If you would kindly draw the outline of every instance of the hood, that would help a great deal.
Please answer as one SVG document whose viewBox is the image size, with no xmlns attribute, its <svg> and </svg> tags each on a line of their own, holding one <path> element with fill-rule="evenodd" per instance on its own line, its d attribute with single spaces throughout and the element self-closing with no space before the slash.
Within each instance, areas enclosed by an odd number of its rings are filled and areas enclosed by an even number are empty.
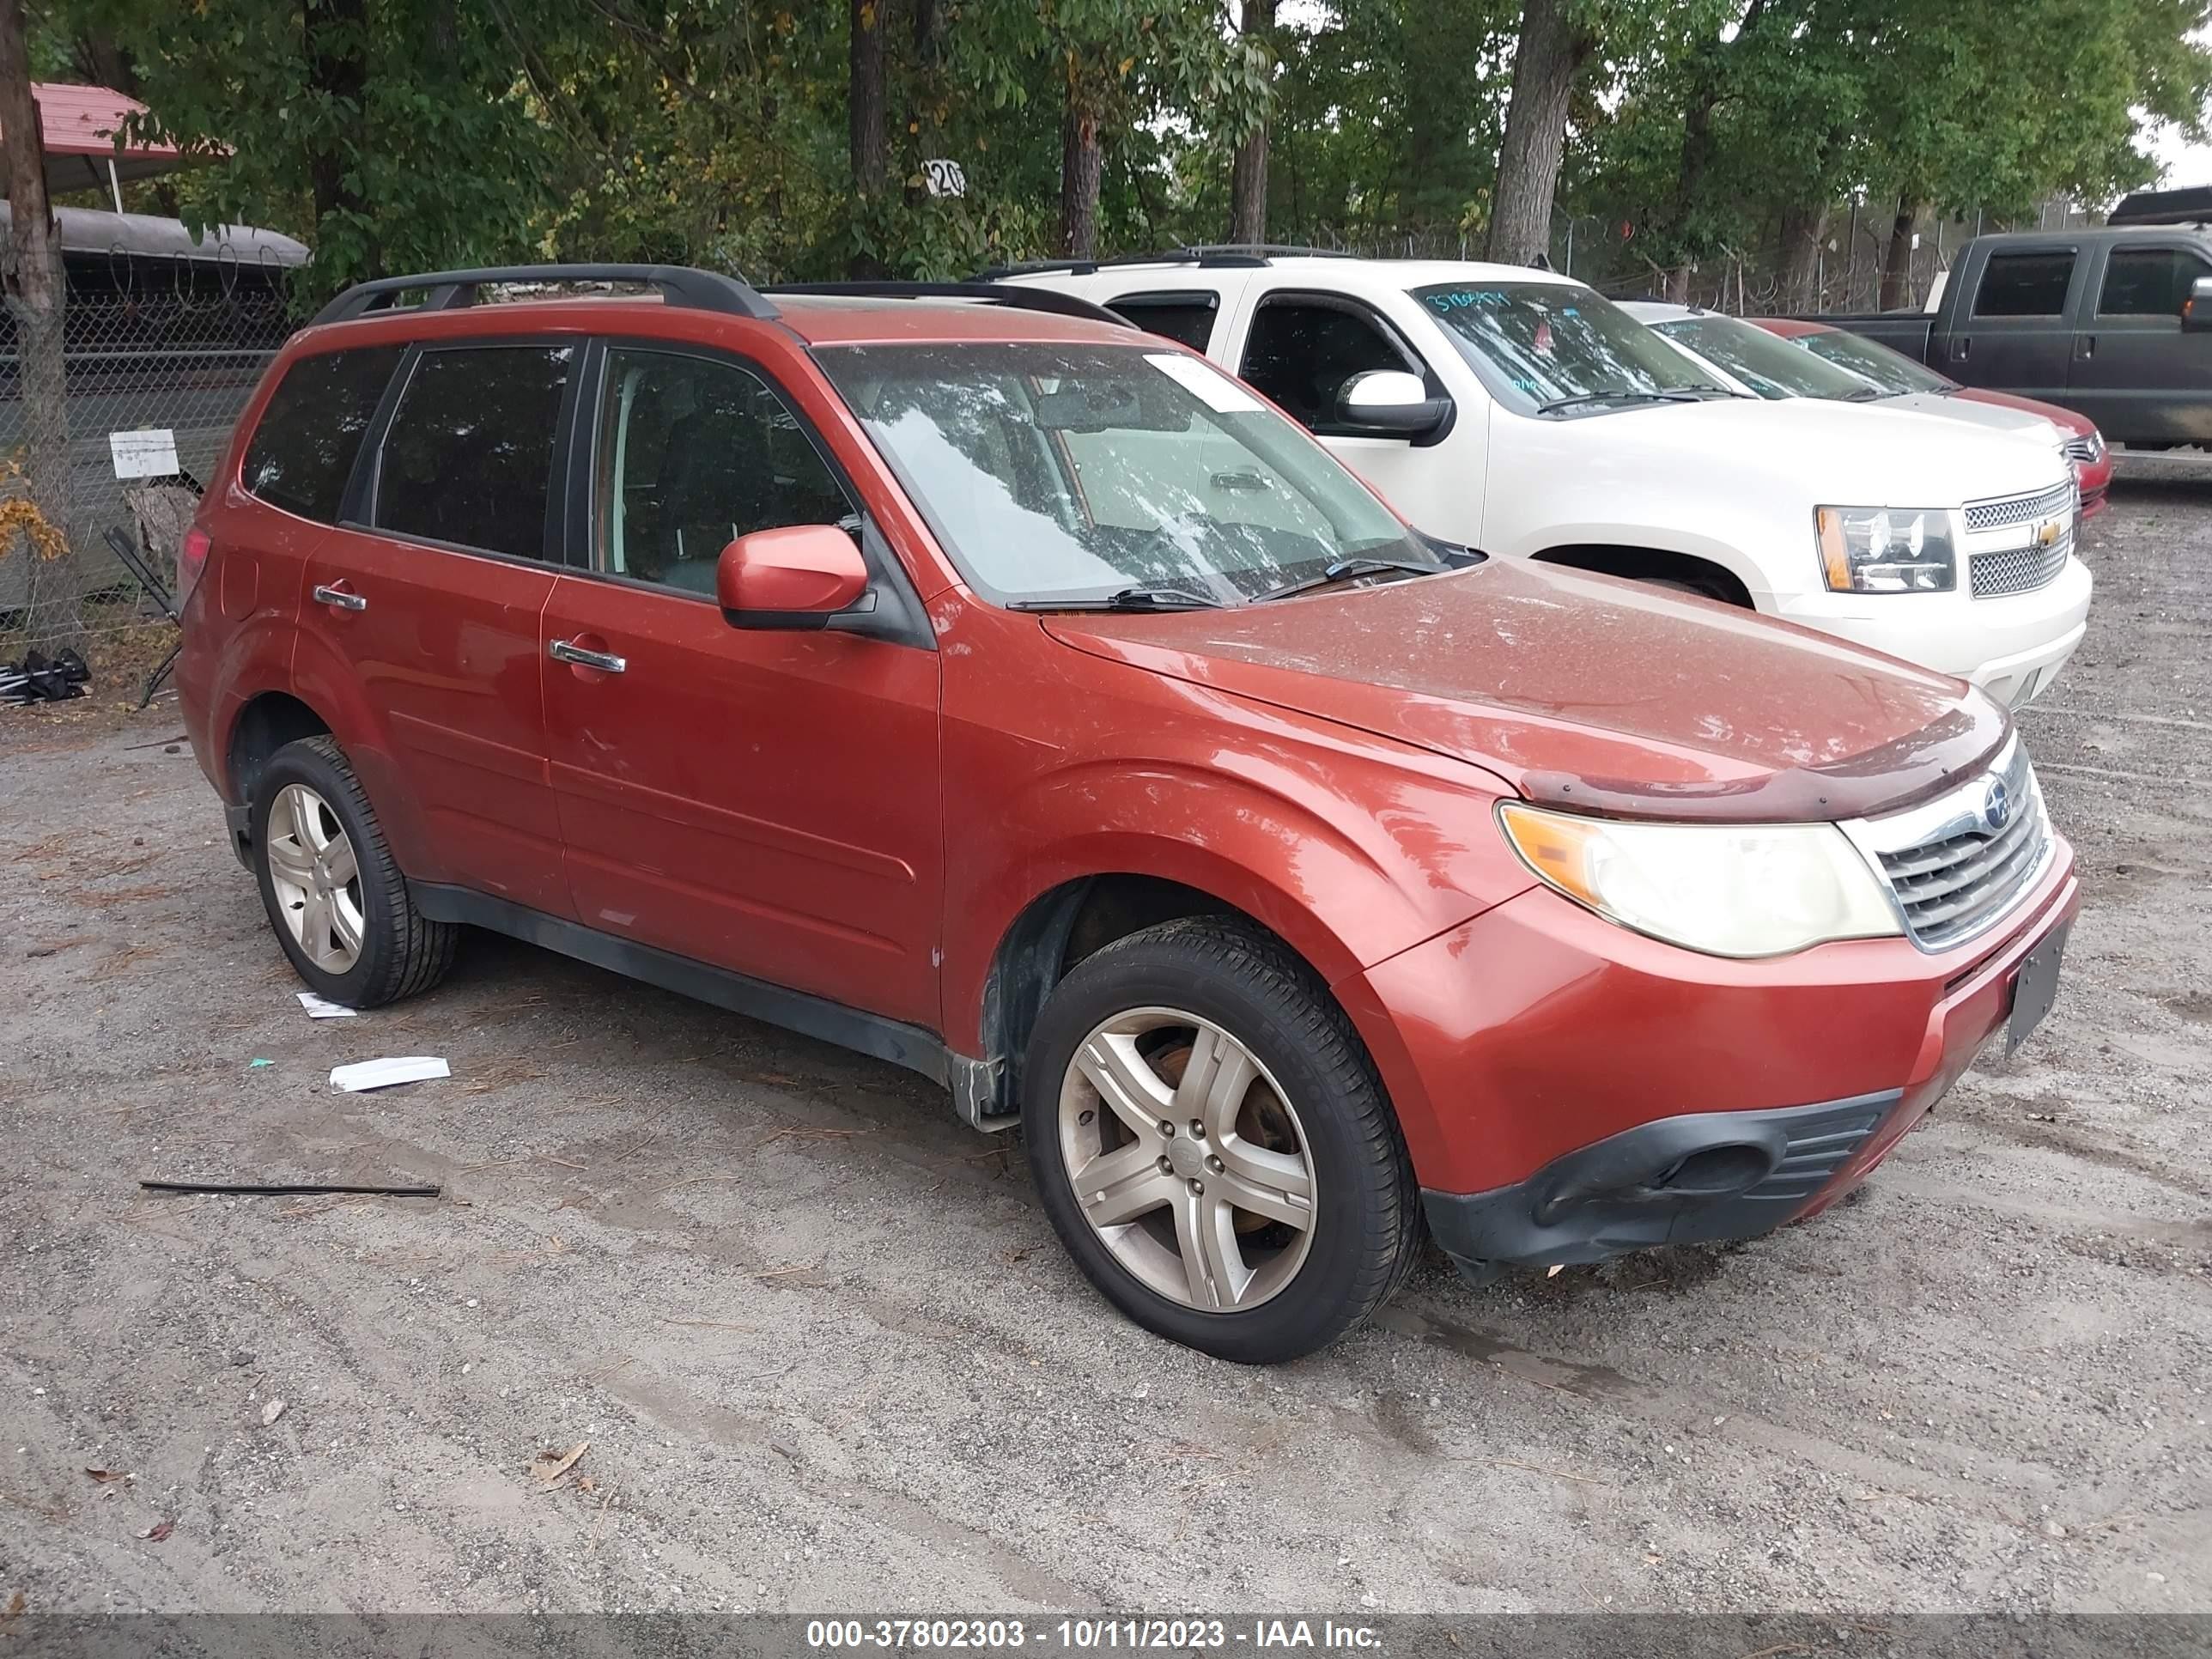
<svg viewBox="0 0 2212 1659">
<path fill-rule="evenodd" d="M 1964 387 L 1946 395 L 1954 404 L 1977 404 L 2003 407 L 2040 416 L 2067 433 L 2083 436 L 2097 430 L 2091 418 L 2061 406 L 2008 392 L 1985 388 Z"/>
<path fill-rule="evenodd" d="M 1684 478 L 1715 478 L 1734 466 L 1758 465 L 1808 503 L 1926 508 L 2040 490 L 2071 477 L 2052 440 L 2047 447 L 2020 442 L 2016 436 L 1980 430 L 1966 422 L 1873 404 L 1856 404 L 1804 398 L 1774 400 L 1729 398 L 1699 403 L 1642 406 L 1560 424 L 1589 440 L 1592 453 L 1610 452 L 1612 466 L 1625 465 L 1629 444 L 1639 467 L 1655 456 L 1677 458 Z"/>
<path fill-rule="evenodd" d="M 1786 623 L 1656 588 L 1525 562 L 1497 560 L 1446 574 L 1227 609 L 1158 614 L 1048 613 L 1046 630 L 1071 648 L 1346 725 L 1482 767 L 1529 799 L 1573 810 L 1661 818 L 1780 822 L 1842 819 L 1889 810 L 1935 793 L 1992 756 L 2010 726 L 2001 708 L 1961 683 Z"/>
<path fill-rule="evenodd" d="M 2037 410 L 2011 404 L 1970 399 L 1943 392 L 1920 392 L 1898 395 L 1883 400 L 1883 407 L 1961 421 L 1991 431 L 2027 437 L 2056 447 L 2064 441 L 2057 427 Z"/>
</svg>

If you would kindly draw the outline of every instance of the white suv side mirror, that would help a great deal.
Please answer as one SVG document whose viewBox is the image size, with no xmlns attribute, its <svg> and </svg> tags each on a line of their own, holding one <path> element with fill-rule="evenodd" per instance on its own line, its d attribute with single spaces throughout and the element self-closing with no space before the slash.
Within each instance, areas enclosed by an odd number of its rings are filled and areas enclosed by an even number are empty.
<svg viewBox="0 0 2212 1659">
<path fill-rule="evenodd" d="M 1336 400 L 1337 419 L 1346 424 L 1409 437 L 1421 436 L 1436 430 L 1453 411 L 1449 398 L 1431 397 L 1420 376 L 1404 370 L 1370 370 L 1351 376 L 1340 388 Z"/>
</svg>

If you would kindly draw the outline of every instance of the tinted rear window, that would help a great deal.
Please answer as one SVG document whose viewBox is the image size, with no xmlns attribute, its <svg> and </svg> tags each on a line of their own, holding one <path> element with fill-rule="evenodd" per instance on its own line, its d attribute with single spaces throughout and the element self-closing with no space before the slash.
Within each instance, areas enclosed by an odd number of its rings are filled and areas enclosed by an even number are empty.
<svg viewBox="0 0 2212 1659">
<path fill-rule="evenodd" d="M 398 347 L 359 349 L 303 358 L 293 363 L 272 396 L 246 451 L 241 477 L 249 493 L 286 511 L 325 523 L 333 523 L 362 439 L 403 350 Z"/>
<path fill-rule="evenodd" d="M 376 493 L 375 522 L 379 529 L 532 559 L 544 556 L 554 441 L 574 349 L 567 346 L 503 345 L 428 351 L 422 356 L 404 391 L 383 447 Z"/>
<path fill-rule="evenodd" d="M 2076 255 L 2070 250 L 2057 251 L 1993 254 L 1990 258 L 1975 300 L 1973 315 L 1979 317 L 2026 317 L 2062 315 Z"/>
</svg>

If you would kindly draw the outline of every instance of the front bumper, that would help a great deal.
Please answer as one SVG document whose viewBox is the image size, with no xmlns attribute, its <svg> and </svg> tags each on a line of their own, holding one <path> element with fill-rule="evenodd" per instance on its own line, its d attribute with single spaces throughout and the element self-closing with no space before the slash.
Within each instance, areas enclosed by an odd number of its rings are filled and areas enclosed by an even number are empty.
<svg viewBox="0 0 2212 1659">
<path fill-rule="evenodd" d="M 2045 873 L 1997 927 L 1950 950 L 1929 952 L 1903 939 L 1844 941 L 1766 962 L 1710 958 L 1627 932 L 1540 886 L 1339 985 L 1340 995 L 1368 1040 L 1401 1120 L 1435 1236 L 1462 1262 L 1585 1262 L 1646 1245 L 1752 1236 L 1817 1212 L 1859 1183 L 1966 1070 L 2008 1016 L 2020 963 L 2079 908 L 2071 850 L 2058 838 Z"/>
<path fill-rule="evenodd" d="M 1480 1194 L 1422 1194 L 1431 1235 L 1465 1273 L 1480 1278 L 1492 1267 L 1593 1262 L 1638 1248 L 1753 1237 L 1771 1231 L 1796 1217 L 1839 1172 L 1902 1102 L 1903 1091 L 1891 1090 L 1839 1102 L 1795 1108 L 1685 1115 L 1644 1123 L 1561 1157 L 1524 1182 Z"/>
<path fill-rule="evenodd" d="M 1778 614 L 1785 619 L 1969 680 L 2012 708 L 2023 706 L 2053 684 L 2085 634 L 2094 578 L 2078 556 L 2069 559 L 2056 579 L 2027 592 L 1978 599 L 1964 591 L 1942 594 L 1850 595 L 1823 592 L 1781 596 Z"/>
</svg>

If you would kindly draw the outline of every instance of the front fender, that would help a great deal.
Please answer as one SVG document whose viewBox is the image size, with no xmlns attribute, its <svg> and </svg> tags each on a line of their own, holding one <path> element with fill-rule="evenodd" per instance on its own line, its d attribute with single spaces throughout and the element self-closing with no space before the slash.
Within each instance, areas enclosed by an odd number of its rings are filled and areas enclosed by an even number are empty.
<svg viewBox="0 0 2212 1659">
<path fill-rule="evenodd" d="M 1143 751 L 1103 749 L 1111 757 L 1069 760 L 1036 770 L 1008 792 L 975 791 L 990 810 L 949 836 L 943 999 L 948 1042 L 957 1053 L 984 1055 L 984 999 L 999 950 L 1032 903 L 1081 878 L 1134 874 L 1181 884 L 1249 916 L 1279 935 L 1329 984 L 1354 982 L 1364 969 L 1477 915 L 1533 884 L 1496 830 L 1490 805 L 1505 787 L 1477 769 L 1283 710 L 1182 686 L 1175 701 L 1218 704 L 1245 728 L 1231 744 L 1211 719 L 1179 735 L 1176 717 L 1158 718 Z M 1351 1013 L 1363 1039 L 1378 1057 L 1404 1047 L 1368 1002 Z M 1431 1116 L 1425 1100 L 1393 1094 L 1401 1119 L 1416 1136 Z M 966 765 L 948 768 L 949 796 L 958 799 Z"/>
</svg>

